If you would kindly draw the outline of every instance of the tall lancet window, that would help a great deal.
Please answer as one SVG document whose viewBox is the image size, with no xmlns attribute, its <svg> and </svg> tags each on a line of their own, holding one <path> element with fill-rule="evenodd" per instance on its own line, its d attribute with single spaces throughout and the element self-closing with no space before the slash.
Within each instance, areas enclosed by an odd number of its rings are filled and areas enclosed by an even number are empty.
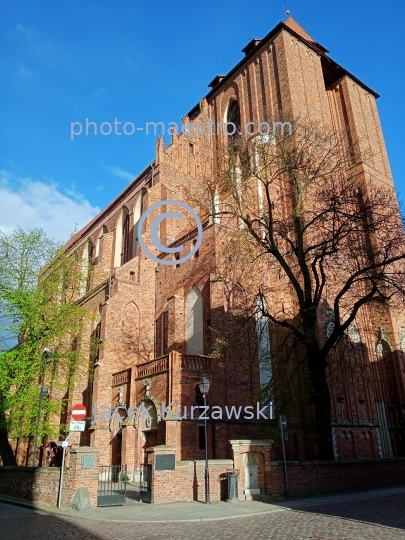
<svg viewBox="0 0 405 540">
<path fill-rule="evenodd" d="M 115 236 L 114 264 L 114 267 L 119 267 L 130 259 L 129 246 L 128 248 L 129 240 L 129 213 L 128 208 L 124 207 L 121 212 L 117 221 Z"/>
<path fill-rule="evenodd" d="M 231 175 L 232 187 L 234 191 L 233 196 L 238 207 L 237 210 L 238 215 L 241 216 L 243 215 L 243 201 L 242 178 L 242 172 L 240 166 L 237 164 L 232 167 L 230 173 Z M 240 229 L 243 229 L 244 223 L 240 216 L 238 219 L 238 224 Z"/>
<path fill-rule="evenodd" d="M 216 189 L 211 198 L 211 215 L 212 223 L 220 224 L 220 201 L 218 193 Z"/>
<path fill-rule="evenodd" d="M 82 296 L 89 291 L 90 285 L 90 281 L 91 273 L 90 275 L 92 261 L 93 249 L 91 242 L 87 242 L 83 250 L 82 255 L 81 273 L 80 286 L 80 296 Z"/>
<path fill-rule="evenodd" d="M 94 263 L 95 265 L 99 263 L 100 253 L 100 246 L 101 240 L 104 234 L 106 234 L 108 231 L 106 226 L 103 226 L 101 230 L 99 232 L 96 243 L 95 252 L 95 256 Z"/>
<path fill-rule="evenodd" d="M 122 265 L 129 261 L 132 257 L 132 247 L 130 244 L 130 215 L 126 209 L 123 217 L 122 238 Z"/>
<path fill-rule="evenodd" d="M 226 122 L 234 126 L 230 125 L 227 130 L 230 144 L 236 144 L 240 137 L 241 125 L 240 110 L 238 102 L 235 100 L 231 100 L 228 106 L 226 117 Z"/>
<path fill-rule="evenodd" d="M 187 298 L 186 315 L 186 327 L 187 355 L 199 355 L 204 353 L 203 340 L 203 303 L 202 294 L 196 286 L 193 286 Z"/>
<path fill-rule="evenodd" d="M 133 252 L 133 256 L 137 255 L 138 248 L 139 230 L 139 223 L 143 210 L 144 201 L 146 190 L 142 189 L 141 193 L 138 198 L 135 205 L 134 210 L 134 215 L 133 238 L 133 246 L 132 250 Z"/>
<path fill-rule="evenodd" d="M 270 349 L 270 340 L 268 319 L 266 315 L 267 311 L 267 305 L 263 295 L 258 295 L 255 300 L 255 309 L 256 331 L 258 347 L 259 370 L 260 376 L 260 387 L 266 385 L 270 382 L 272 375 L 272 371 Z"/>
</svg>

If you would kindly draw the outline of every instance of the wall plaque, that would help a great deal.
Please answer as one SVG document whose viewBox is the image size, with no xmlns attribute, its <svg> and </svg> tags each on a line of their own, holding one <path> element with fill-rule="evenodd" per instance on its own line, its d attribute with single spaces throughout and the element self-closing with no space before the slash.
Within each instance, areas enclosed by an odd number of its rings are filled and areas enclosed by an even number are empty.
<svg viewBox="0 0 405 540">
<path fill-rule="evenodd" d="M 96 456 L 92 455 L 88 455 L 90 456 L 82 456 L 81 461 L 81 468 L 84 469 L 88 469 L 95 468 L 96 462 Z"/>
<path fill-rule="evenodd" d="M 165 454 L 161 455 L 156 455 L 155 458 L 155 469 L 156 471 L 161 470 L 175 470 L 175 454 Z"/>
</svg>

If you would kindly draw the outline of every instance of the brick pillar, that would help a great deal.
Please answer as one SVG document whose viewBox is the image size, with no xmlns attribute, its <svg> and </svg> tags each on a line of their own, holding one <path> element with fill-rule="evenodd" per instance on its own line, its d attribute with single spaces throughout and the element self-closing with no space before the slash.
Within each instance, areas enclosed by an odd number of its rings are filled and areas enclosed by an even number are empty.
<svg viewBox="0 0 405 540">
<path fill-rule="evenodd" d="M 111 433 L 109 429 L 108 423 L 105 425 L 95 425 L 91 427 L 91 438 L 90 436 L 91 447 L 99 448 L 101 449 L 100 460 L 100 465 L 107 465 L 111 464 Z"/>
<path fill-rule="evenodd" d="M 79 447 L 75 448 L 71 448 L 69 452 L 70 455 L 69 468 L 65 475 L 62 496 L 62 507 L 71 507 L 73 496 L 77 489 L 82 487 L 87 489 L 89 493 L 90 501 L 91 506 L 97 506 L 97 500 L 99 473 L 100 450 L 93 447 Z"/>
<path fill-rule="evenodd" d="M 166 437 L 165 444 L 170 447 L 177 447 L 177 443 L 178 443 L 177 439 L 178 435 L 179 421 L 168 418 L 165 419 Z M 175 413 L 175 411 L 173 411 L 173 416 Z"/>
<path fill-rule="evenodd" d="M 151 447 L 146 449 L 148 463 L 152 465 L 152 496 L 151 503 L 171 502 L 171 500 L 178 500 L 176 497 L 175 491 L 178 486 L 176 481 L 177 477 L 176 470 L 164 470 L 156 471 L 155 466 L 156 460 L 156 456 L 162 455 L 173 454 L 175 455 L 175 463 L 176 461 L 176 447 L 174 447 L 163 445 Z M 191 488 L 190 493 L 192 494 Z"/>
<path fill-rule="evenodd" d="M 264 464 L 265 472 L 264 470 L 265 484 L 265 494 L 271 494 L 271 442 L 268 443 L 263 445 L 264 453 Z"/>
<path fill-rule="evenodd" d="M 121 463 L 128 466 L 128 472 L 132 472 L 135 467 L 136 436 L 137 436 L 136 430 L 131 419 L 126 419 L 124 422 L 122 432 L 123 435 L 122 444 Z M 129 423 L 132 422 L 132 424 Z"/>
</svg>

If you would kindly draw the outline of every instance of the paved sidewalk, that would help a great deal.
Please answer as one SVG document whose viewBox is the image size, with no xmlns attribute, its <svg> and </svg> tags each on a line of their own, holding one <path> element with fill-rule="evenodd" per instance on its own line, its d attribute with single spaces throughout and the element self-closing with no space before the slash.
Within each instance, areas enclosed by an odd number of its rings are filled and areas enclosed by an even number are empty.
<svg viewBox="0 0 405 540">
<path fill-rule="evenodd" d="M 213 521 L 234 518 L 239 518 L 263 514 L 269 514 L 308 507 L 369 499 L 399 495 L 405 494 L 405 486 L 397 488 L 387 488 L 333 495 L 299 498 L 269 503 L 240 501 L 236 503 L 228 503 L 224 502 L 207 505 L 197 502 L 179 502 L 155 505 L 142 503 L 124 506 L 94 508 L 80 512 L 72 510 L 60 510 L 37 504 L 31 504 L 27 501 L 7 498 L 0 495 L 0 502 L 7 503 L 34 509 L 42 513 L 54 514 L 63 517 L 72 517 L 96 521 L 137 522 L 149 523 L 168 522 L 190 522 Z"/>
</svg>

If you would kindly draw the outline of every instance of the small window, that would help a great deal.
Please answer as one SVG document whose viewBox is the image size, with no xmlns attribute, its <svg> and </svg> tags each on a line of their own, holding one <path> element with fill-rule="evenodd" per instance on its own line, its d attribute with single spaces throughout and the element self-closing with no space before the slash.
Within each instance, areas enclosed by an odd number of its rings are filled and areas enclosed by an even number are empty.
<svg viewBox="0 0 405 540">
<path fill-rule="evenodd" d="M 194 145 L 193 143 L 189 142 L 189 147 L 188 145 L 189 153 L 189 154 L 194 155 L 195 152 Z"/>
<path fill-rule="evenodd" d="M 205 450 L 206 439 L 205 436 L 205 427 L 204 425 L 200 425 L 199 428 L 199 450 Z"/>
<path fill-rule="evenodd" d="M 179 253 L 175 253 L 175 260 L 178 261 L 180 257 Z M 180 267 L 180 263 L 176 263 L 175 267 L 178 268 Z"/>
</svg>

